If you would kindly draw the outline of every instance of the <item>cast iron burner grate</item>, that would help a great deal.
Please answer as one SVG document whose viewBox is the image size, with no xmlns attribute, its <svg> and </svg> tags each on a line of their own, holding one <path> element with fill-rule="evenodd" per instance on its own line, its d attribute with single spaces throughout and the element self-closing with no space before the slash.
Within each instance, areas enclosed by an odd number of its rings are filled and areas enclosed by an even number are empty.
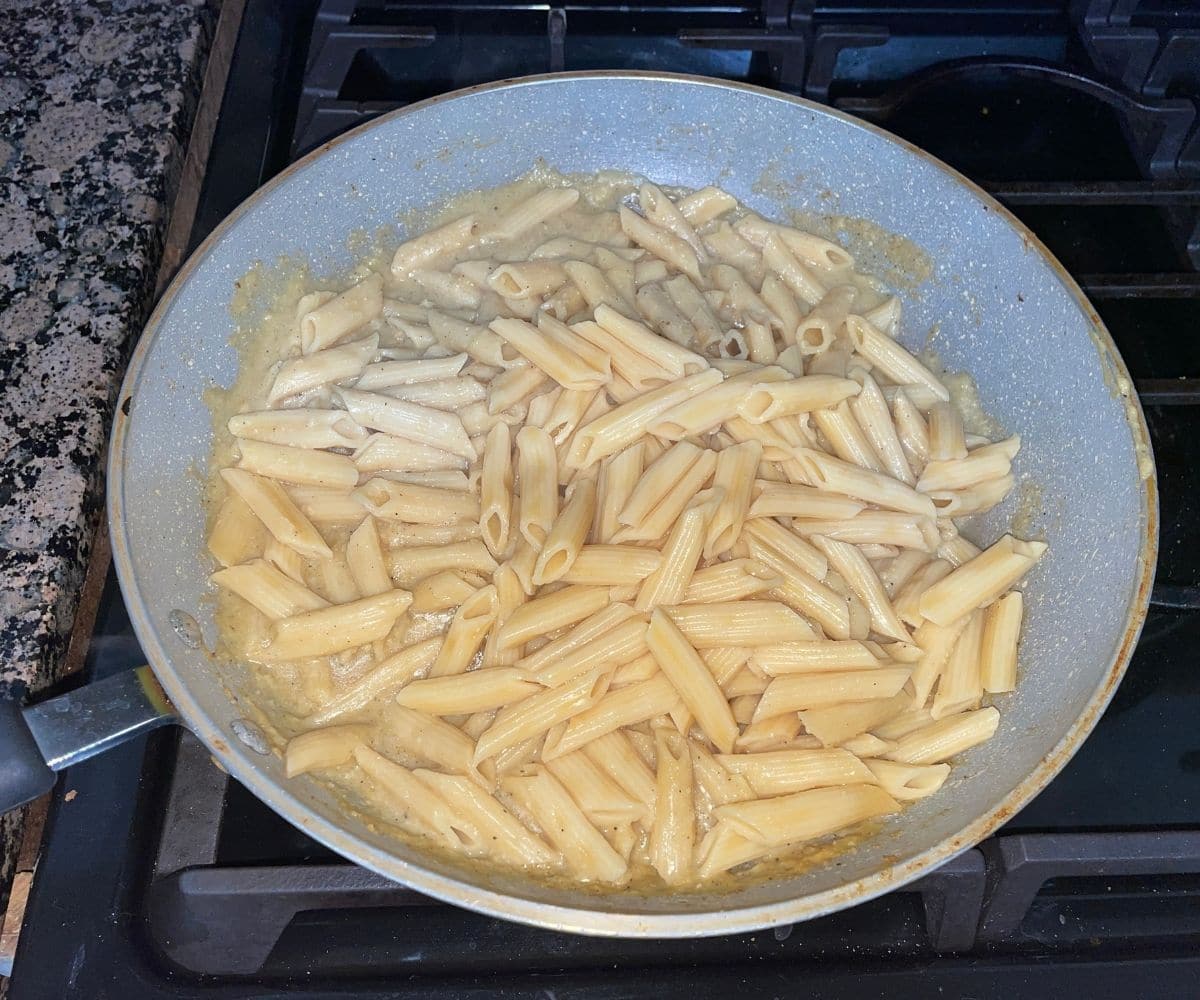
<svg viewBox="0 0 1200 1000">
<path fill-rule="evenodd" d="M 56 794 L 10 991 L 13 997 L 366 997 L 632 997 L 654 992 L 688 999 L 808 993 L 825 997 L 1036 996 L 1084 990 L 1093 998 L 1188 994 L 1200 970 L 1200 755 L 1199 613 L 1200 325 L 1200 9 L 1134 0 L 903 3 L 645 0 L 638 2 L 248 2 L 192 235 L 193 247 L 239 202 L 296 156 L 372 115 L 462 86 L 528 73 L 608 67 L 692 72 L 752 82 L 833 103 L 918 143 L 977 179 L 1033 228 L 1085 286 L 1131 368 L 1151 427 L 1160 476 L 1162 539 L 1155 603 L 1126 678 L 1097 729 L 1060 776 L 995 837 L 910 888 L 828 917 L 771 932 L 695 942 L 604 940 L 542 932 L 441 905 L 347 864 L 280 819 L 214 767 L 192 738 L 163 731 L 67 771 Z M 142 661 L 111 574 L 87 667 L 98 678 Z"/>
</svg>

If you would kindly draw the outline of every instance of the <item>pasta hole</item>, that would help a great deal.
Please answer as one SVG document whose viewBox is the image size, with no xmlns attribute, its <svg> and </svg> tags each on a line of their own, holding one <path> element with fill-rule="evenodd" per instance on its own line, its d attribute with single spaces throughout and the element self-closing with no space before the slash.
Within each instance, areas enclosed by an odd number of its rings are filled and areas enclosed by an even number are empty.
<svg viewBox="0 0 1200 1000">
<path fill-rule="evenodd" d="M 501 539 L 503 531 L 503 522 L 501 517 L 498 513 L 494 512 L 487 516 L 483 525 L 483 533 L 492 544 L 494 548 L 501 549 Z"/>
<path fill-rule="evenodd" d="M 824 253 L 827 264 L 832 267 L 839 268 L 850 266 L 852 262 L 850 256 L 839 250 L 831 247 L 825 249 Z"/>
<path fill-rule="evenodd" d="M 520 353 L 510 345 L 506 343 L 501 348 L 501 358 L 506 361 L 516 361 L 521 357 Z"/>
<path fill-rule="evenodd" d="M 800 333 L 799 338 L 803 345 L 812 348 L 819 348 L 823 346 L 825 341 L 825 332 L 821 327 L 811 326 L 806 328 Z"/>
<path fill-rule="evenodd" d="M 493 278 L 492 282 L 494 286 L 501 295 L 509 297 L 515 297 L 521 294 L 525 290 L 515 278 L 510 273 L 504 272 L 498 272 Z"/>
<path fill-rule="evenodd" d="M 564 550 L 558 550 L 551 554 L 544 563 L 542 575 L 543 580 L 552 581 L 566 572 L 568 568 L 568 553 Z"/>
</svg>

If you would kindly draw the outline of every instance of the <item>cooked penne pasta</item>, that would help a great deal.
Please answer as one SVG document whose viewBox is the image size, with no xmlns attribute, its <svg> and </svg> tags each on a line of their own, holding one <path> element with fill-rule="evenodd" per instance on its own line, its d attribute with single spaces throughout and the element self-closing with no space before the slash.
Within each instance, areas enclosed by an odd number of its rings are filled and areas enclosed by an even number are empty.
<svg viewBox="0 0 1200 1000">
<path fill-rule="evenodd" d="M 1023 594 L 1019 591 L 1011 591 L 998 599 L 986 609 L 981 640 L 979 672 L 983 690 L 990 693 L 1001 693 L 1014 690 L 1016 686 L 1017 653 L 1023 614 Z"/>
<path fill-rule="evenodd" d="M 646 181 L 565 179 L 542 171 L 480 199 L 399 245 L 387 274 L 363 260 L 348 281 L 283 302 L 229 395 L 214 452 L 219 473 L 208 537 L 222 648 L 244 662 L 283 750 L 283 770 L 349 793 L 368 825 L 518 874 L 595 883 L 598 891 L 694 891 L 723 871 L 754 880 L 805 844 L 938 792 L 955 756 L 994 734 L 1005 693 L 1015 689 L 1023 598 L 1014 588 L 1046 547 L 1005 536 L 984 551 L 959 533 L 960 518 L 992 509 L 1012 491 L 1019 437 L 998 441 L 974 433 L 977 399 L 901 345 L 901 303 L 835 242 L 759 217 L 716 188 L 681 193 Z"/>
<path fill-rule="evenodd" d="M 1018 540 L 1007 534 L 978 556 L 965 562 L 923 592 L 919 604 L 920 613 L 935 623 L 945 625 L 978 608 L 986 606 L 1011 587 L 1030 571 L 1048 548 L 1044 542 Z"/>
</svg>

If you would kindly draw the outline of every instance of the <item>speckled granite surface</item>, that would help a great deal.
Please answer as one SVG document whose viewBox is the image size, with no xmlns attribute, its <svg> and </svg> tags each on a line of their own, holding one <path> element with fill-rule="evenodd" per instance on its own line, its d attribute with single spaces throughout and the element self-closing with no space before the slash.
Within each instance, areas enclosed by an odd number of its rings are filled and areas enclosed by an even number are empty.
<svg viewBox="0 0 1200 1000">
<path fill-rule="evenodd" d="M 187 142 L 220 0 L 0 0 L 0 627 L 0 696 L 19 697 L 54 681 L 67 641 L 102 499 L 101 464 L 115 396 L 126 356 L 150 308 L 166 218 Z M 0 900 L 5 895 L 17 819 L 9 815 L 0 824 Z"/>
</svg>

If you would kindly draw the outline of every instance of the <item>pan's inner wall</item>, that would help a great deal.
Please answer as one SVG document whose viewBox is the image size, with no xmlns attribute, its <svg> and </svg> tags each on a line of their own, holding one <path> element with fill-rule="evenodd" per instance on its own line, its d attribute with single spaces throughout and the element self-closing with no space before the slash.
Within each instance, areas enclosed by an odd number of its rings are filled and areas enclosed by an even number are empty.
<svg viewBox="0 0 1200 1000">
<path fill-rule="evenodd" d="M 348 138 L 264 194 L 196 261 L 166 310 L 136 381 L 114 512 L 125 516 L 124 542 L 117 531 L 118 562 L 139 634 L 173 697 L 207 742 L 226 741 L 230 767 L 260 795 L 297 821 L 307 806 L 318 814 L 301 825 L 355 859 L 458 902 L 532 919 L 534 907 L 492 899 L 450 881 L 456 872 L 353 825 L 334 832 L 344 821 L 313 785 L 283 782 L 278 760 L 255 755 L 234 739 L 230 724 L 239 715 L 207 660 L 179 643 L 166 621 L 173 608 L 204 613 L 206 586 L 201 490 L 210 444 L 210 418 L 201 394 L 235 379 L 236 357 L 228 345 L 233 284 L 255 264 L 285 256 L 311 259 L 319 271 L 340 271 L 351 262 L 346 239 L 469 190 L 504 184 L 527 172 L 538 158 L 566 172 L 617 169 L 647 176 L 662 185 L 719 185 L 767 217 L 786 218 L 791 211 L 865 218 L 917 245 L 934 265 L 930 279 L 902 289 L 904 340 L 918 350 L 930 342 L 948 368 L 972 371 L 986 410 L 1025 442 L 1015 470 L 1023 486 L 980 529 L 988 540 L 1009 524 L 1021 502 L 1024 534 L 1047 539 L 1052 550 L 1029 582 L 1020 690 L 1001 703 L 1003 719 L 996 739 L 963 757 L 944 791 L 901 814 L 833 867 L 746 890 L 733 899 L 595 897 L 534 887 L 510 878 L 475 876 L 476 885 L 538 902 L 643 915 L 778 904 L 872 877 L 868 890 L 887 887 L 876 875 L 890 862 L 916 858 L 990 811 L 1049 756 L 1103 682 L 1119 646 L 1138 579 L 1145 494 L 1125 406 L 1099 357 L 1091 324 L 1049 264 L 1006 222 L 942 167 L 862 127 L 798 103 L 748 90 L 683 80 L 609 77 L 534 81 L 426 105 Z M 571 928 L 665 934 L 689 929 L 683 926 L 585 917 L 564 919 Z M 714 932 L 806 914 L 837 903 L 831 895 L 803 910 L 780 908 L 752 919 L 703 925 Z"/>
</svg>

